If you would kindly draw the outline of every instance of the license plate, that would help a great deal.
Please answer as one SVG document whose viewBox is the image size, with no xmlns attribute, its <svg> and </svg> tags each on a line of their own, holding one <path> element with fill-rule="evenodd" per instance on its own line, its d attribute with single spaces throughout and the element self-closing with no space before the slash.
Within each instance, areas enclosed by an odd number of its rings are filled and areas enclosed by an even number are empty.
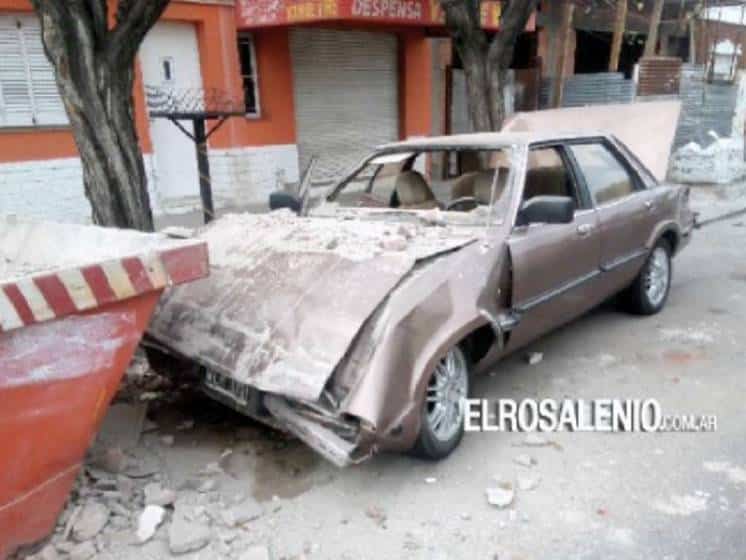
<svg viewBox="0 0 746 560">
<path fill-rule="evenodd" d="M 258 393 L 256 389 L 247 384 L 238 381 L 232 378 L 213 371 L 208 370 L 204 380 L 204 384 L 207 388 L 228 398 L 238 405 L 245 408 L 255 404 Z"/>
</svg>

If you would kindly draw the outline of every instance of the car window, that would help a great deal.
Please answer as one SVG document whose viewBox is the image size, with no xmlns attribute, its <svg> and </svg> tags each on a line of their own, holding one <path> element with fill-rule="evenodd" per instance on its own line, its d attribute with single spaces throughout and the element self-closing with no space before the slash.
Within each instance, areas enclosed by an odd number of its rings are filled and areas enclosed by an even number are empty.
<svg viewBox="0 0 746 560">
<path fill-rule="evenodd" d="M 577 195 L 573 180 L 557 147 L 532 148 L 528 153 L 527 171 L 523 197 L 524 201 L 537 196 L 564 196 L 574 198 L 577 208 L 582 208 L 583 204 Z"/>
<path fill-rule="evenodd" d="M 610 152 L 607 147 L 599 143 L 583 144 L 569 146 L 585 179 L 588 189 L 596 204 L 601 205 L 626 196 L 635 191 L 633 179 L 615 155 Z"/>
</svg>

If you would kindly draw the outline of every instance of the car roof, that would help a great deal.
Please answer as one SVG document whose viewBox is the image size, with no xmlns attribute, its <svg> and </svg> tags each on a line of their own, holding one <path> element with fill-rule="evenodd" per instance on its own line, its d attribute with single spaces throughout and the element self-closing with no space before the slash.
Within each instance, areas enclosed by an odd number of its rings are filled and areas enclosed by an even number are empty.
<svg viewBox="0 0 746 560">
<path fill-rule="evenodd" d="M 527 145 L 533 143 L 561 140 L 606 137 L 606 133 L 594 130 L 586 130 L 576 131 L 528 132 L 486 132 L 428 137 L 413 137 L 403 141 L 379 145 L 376 150 L 389 151 L 438 149 L 499 148 L 514 145 Z"/>
</svg>

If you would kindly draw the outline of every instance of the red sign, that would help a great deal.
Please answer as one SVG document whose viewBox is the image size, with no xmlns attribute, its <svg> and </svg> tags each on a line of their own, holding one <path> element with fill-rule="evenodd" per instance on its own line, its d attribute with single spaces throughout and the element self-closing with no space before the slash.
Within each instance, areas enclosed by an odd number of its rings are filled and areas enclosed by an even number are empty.
<svg viewBox="0 0 746 560">
<path fill-rule="evenodd" d="M 378 22 L 385 24 L 423 26 L 444 26 L 444 15 L 438 0 L 237 0 L 237 8 L 238 28 L 245 29 L 310 22 L 343 21 Z M 484 0 L 481 5 L 481 16 L 483 29 L 494 30 L 498 28 L 501 11 L 500 0 Z M 534 30 L 534 18 L 532 17 L 527 29 Z"/>
</svg>

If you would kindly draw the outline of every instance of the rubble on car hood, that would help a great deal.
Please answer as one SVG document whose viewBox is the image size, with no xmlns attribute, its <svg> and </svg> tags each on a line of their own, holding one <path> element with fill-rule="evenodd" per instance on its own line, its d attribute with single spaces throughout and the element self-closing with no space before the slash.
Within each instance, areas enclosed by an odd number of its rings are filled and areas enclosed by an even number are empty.
<svg viewBox="0 0 746 560">
<path fill-rule="evenodd" d="M 212 270 L 208 278 L 183 287 L 179 286 L 164 294 L 148 332 L 162 344 L 221 373 L 265 391 L 305 400 L 317 400 L 327 380 L 366 320 L 417 261 L 459 248 L 475 240 L 480 230 L 476 228 L 387 220 L 378 215 L 373 219 L 363 209 L 357 214 L 347 212 L 344 218 L 298 217 L 284 210 L 262 215 L 240 214 L 226 216 L 210 224 L 197 236 L 208 242 Z"/>
</svg>

